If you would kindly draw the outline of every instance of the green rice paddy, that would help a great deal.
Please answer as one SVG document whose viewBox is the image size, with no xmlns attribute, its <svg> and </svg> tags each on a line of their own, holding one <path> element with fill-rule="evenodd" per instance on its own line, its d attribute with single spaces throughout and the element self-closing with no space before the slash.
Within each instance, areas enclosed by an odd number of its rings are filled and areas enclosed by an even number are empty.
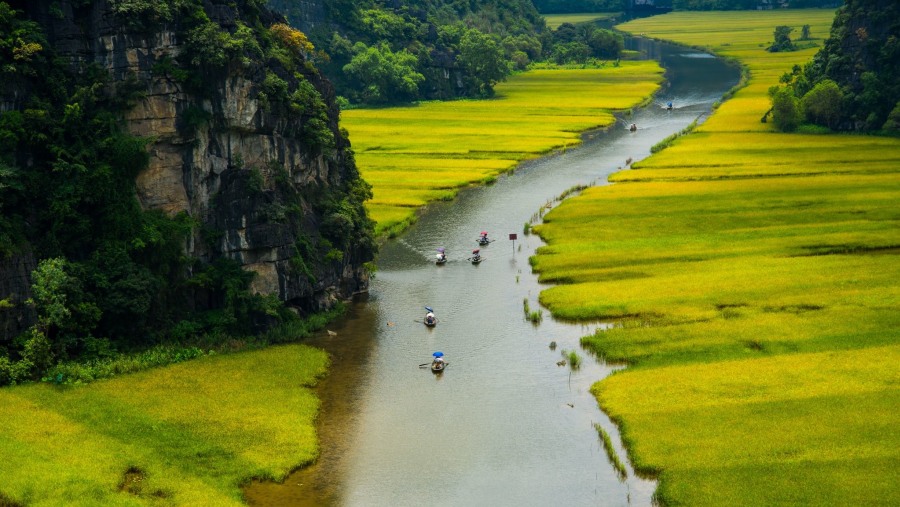
<svg viewBox="0 0 900 507">
<path fill-rule="evenodd" d="M 0 389 L 0 418 L 3 422 L 0 444 L 0 506 L 10 502 L 23 505 L 181 505 L 214 506 L 243 505 L 240 485 L 254 478 L 281 480 L 290 470 L 313 461 L 319 455 L 314 425 L 319 403 L 310 388 L 325 371 L 329 360 L 323 351 L 302 345 L 287 345 L 246 353 L 207 357 L 189 362 L 83 386 L 33 385 Z"/>
<path fill-rule="evenodd" d="M 608 360 L 629 362 L 631 366 L 592 387 L 602 407 L 620 426 L 635 469 L 659 477 L 658 499 L 665 505 L 899 505 L 900 433 L 900 333 L 900 140 L 868 136 L 779 134 L 759 120 L 770 106 L 765 92 L 783 73 L 810 58 L 816 49 L 777 54 L 765 52 L 776 25 L 810 25 L 819 45 L 828 33 L 833 10 L 792 11 L 675 13 L 629 22 L 620 29 L 708 49 L 737 60 L 749 69 L 750 81 L 704 123 L 663 151 L 612 177 L 613 186 L 591 188 L 553 209 L 535 229 L 548 243 L 531 262 L 543 281 L 560 284 L 541 293 L 540 300 L 559 318 L 615 321 L 615 327 L 585 338 L 583 344 Z"/>
<path fill-rule="evenodd" d="M 342 112 L 342 125 L 349 131 L 360 173 L 373 187 L 374 197 L 367 204 L 370 215 L 377 222 L 376 234 L 397 234 L 414 221 L 417 211 L 429 202 L 453 199 L 460 189 L 473 184 L 489 183 L 524 160 L 579 144 L 582 132 L 607 127 L 615 122 L 612 112 L 626 110 L 647 101 L 657 89 L 662 79 L 662 70 L 656 62 L 630 61 L 601 68 L 569 69 L 537 69 L 513 76 L 496 87 L 496 97 L 489 100 L 465 100 L 449 102 L 427 102 L 412 106 L 375 109 L 353 109 Z"/>
</svg>

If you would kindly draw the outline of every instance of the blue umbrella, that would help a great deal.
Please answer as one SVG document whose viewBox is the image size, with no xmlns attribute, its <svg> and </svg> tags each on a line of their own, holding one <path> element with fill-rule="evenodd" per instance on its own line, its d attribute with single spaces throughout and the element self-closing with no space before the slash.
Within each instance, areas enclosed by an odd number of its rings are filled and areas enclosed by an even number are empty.
<svg viewBox="0 0 900 507">
<path fill-rule="evenodd" d="M 445 354 L 443 352 L 437 351 L 438 352 L 434 352 L 433 355 L 435 357 L 441 357 Z"/>
<path fill-rule="evenodd" d="M 445 252 L 445 248 L 443 247 L 441 247 L 436 249 L 438 252 L 443 253 Z"/>
<path fill-rule="evenodd" d="M 434 311 L 431 307 L 425 306 L 424 308 L 429 312 L 433 312 Z"/>
</svg>

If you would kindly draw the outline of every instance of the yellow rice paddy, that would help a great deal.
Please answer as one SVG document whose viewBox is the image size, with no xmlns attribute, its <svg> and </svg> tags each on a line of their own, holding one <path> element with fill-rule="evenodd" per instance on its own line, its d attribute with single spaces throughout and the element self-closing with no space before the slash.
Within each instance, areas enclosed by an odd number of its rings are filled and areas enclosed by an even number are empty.
<svg viewBox="0 0 900 507">
<path fill-rule="evenodd" d="M 647 101 L 657 89 L 662 78 L 662 69 L 654 62 L 622 62 L 620 66 L 586 69 L 539 69 L 516 75 L 496 87 L 496 98 L 488 100 L 465 100 L 450 102 L 427 102 L 408 107 L 348 110 L 342 113 L 342 125 L 348 130 L 362 176 L 373 186 L 374 197 L 367 204 L 370 215 L 377 223 L 376 232 L 380 235 L 398 233 L 415 220 L 416 212 L 429 202 L 452 199 L 462 187 L 492 181 L 500 174 L 512 170 L 520 161 L 552 151 L 578 145 L 582 132 L 607 127 L 615 122 L 612 112 L 628 109 Z"/>
<path fill-rule="evenodd" d="M 769 107 L 766 91 L 785 72 L 809 59 L 816 49 L 777 54 L 766 53 L 775 25 L 810 26 L 819 45 L 828 33 L 832 10 L 675 13 L 629 22 L 621 29 L 705 48 L 740 61 L 750 72 L 750 84 L 721 106 L 706 123 L 661 152 L 612 177 L 615 185 L 590 189 L 555 208 L 536 229 L 548 243 L 531 262 L 543 280 L 560 284 L 541 293 L 540 300 L 557 316 L 573 319 L 604 319 L 618 324 L 584 339 L 583 344 L 609 360 L 632 364 L 592 388 L 602 407 L 620 424 L 631 460 L 639 470 L 659 476 L 658 500 L 669 505 L 890 505 L 900 503 L 897 472 L 900 461 L 900 369 L 900 283 L 900 140 L 867 136 L 779 134 L 760 119 Z"/>
</svg>

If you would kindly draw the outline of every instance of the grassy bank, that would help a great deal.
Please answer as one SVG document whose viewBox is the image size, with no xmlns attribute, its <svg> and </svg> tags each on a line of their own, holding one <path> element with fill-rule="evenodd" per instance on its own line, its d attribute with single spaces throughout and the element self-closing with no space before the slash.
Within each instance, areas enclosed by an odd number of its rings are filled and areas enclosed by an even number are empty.
<svg viewBox="0 0 900 507">
<path fill-rule="evenodd" d="M 361 173 L 373 187 L 374 198 L 366 204 L 376 222 L 378 235 L 399 233 L 414 221 L 417 210 L 429 202 L 452 199 L 461 188 L 474 184 L 492 182 L 499 174 L 511 170 L 521 161 L 558 149 L 579 144 L 581 132 L 610 126 L 615 120 L 611 112 L 628 109 L 648 100 L 662 81 L 662 69 L 654 62 L 630 61 L 597 69 L 540 69 L 513 76 L 496 87 L 496 97 L 490 100 L 471 100 L 423 103 L 415 106 L 377 109 L 355 109 L 342 112 L 342 124 L 349 132 Z"/>
<path fill-rule="evenodd" d="M 900 140 L 860 136 L 781 134 L 759 120 L 770 106 L 765 92 L 785 72 L 809 59 L 816 49 L 774 54 L 765 51 L 776 25 L 811 26 L 813 37 L 827 37 L 833 11 L 678 13 L 629 22 L 621 29 L 709 49 L 739 61 L 751 71 L 749 85 L 720 107 L 708 121 L 661 152 L 614 176 L 615 186 L 589 189 L 552 210 L 535 229 L 549 244 L 531 261 L 543 280 L 560 284 L 541 293 L 541 301 L 558 317 L 617 320 L 619 326 L 584 339 L 583 344 L 609 360 L 628 361 L 633 366 L 596 384 L 593 389 L 601 405 L 619 424 L 636 469 L 660 476 L 659 501 L 672 505 L 891 505 L 900 503 L 897 468 L 900 463 L 898 337 L 900 313 Z"/>
<path fill-rule="evenodd" d="M 329 360 L 323 351 L 300 345 L 285 345 L 247 353 L 203 357 L 191 362 L 80 386 L 55 386 L 44 384 L 0 389 L 0 418 L 3 422 L 0 443 L 0 505 L 4 499 L 25 505 L 242 505 L 239 485 L 254 477 L 282 479 L 289 470 L 314 460 L 318 452 L 313 426 L 319 402 L 309 389 L 325 371 Z"/>
</svg>

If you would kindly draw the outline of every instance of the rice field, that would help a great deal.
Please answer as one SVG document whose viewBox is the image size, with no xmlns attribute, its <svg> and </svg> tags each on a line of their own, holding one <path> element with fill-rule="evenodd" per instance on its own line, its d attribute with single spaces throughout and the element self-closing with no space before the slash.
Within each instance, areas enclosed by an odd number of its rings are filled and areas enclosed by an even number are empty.
<svg viewBox="0 0 900 507">
<path fill-rule="evenodd" d="M 557 206 L 532 228 L 548 242 L 531 261 L 542 281 L 558 284 L 542 292 L 539 300 L 558 318 L 615 322 L 612 328 L 584 338 L 583 345 L 609 361 L 632 365 L 593 386 L 600 405 L 619 425 L 636 470 L 659 477 L 658 500 L 665 505 L 900 505 L 900 369 L 900 206 L 900 140 L 868 136 L 781 134 L 759 120 L 769 107 L 766 91 L 782 74 L 811 57 L 815 49 L 779 54 L 766 53 L 775 25 L 811 25 L 813 38 L 827 35 L 833 14 L 830 10 L 675 13 L 629 22 L 620 29 L 705 48 L 738 60 L 749 69 L 750 81 L 703 124 L 664 150 L 611 177 L 615 185 L 591 188 Z"/>
<path fill-rule="evenodd" d="M 0 437 L 0 504 L 88 506 L 101 505 L 243 505 L 240 485 L 254 478 L 281 480 L 290 470 L 313 461 L 318 455 L 314 424 L 319 402 L 310 389 L 327 368 L 328 358 L 322 350 L 300 345 L 287 345 L 246 353 L 205 357 L 191 362 L 80 386 L 55 386 L 47 383 L 0 389 L 0 418 L 4 425 Z"/>
<path fill-rule="evenodd" d="M 348 130 L 361 174 L 373 187 L 373 197 L 366 205 L 379 235 L 395 235 L 414 222 L 417 211 L 430 202 L 453 199 L 459 190 L 471 185 L 489 183 L 524 160 L 580 144 L 582 132 L 608 127 L 615 122 L 613 112 L 629 109 L 649 100 L 662 81 L 662 70 L 656 62 L 631 61 L 600 68 L 570 69 L 537 69 L 513 76 L 496 87 L 496 96 L 489 100 L 464 100 L 449 102 L 425 102 L 413 106 L 372 109 L 353 109 L 342 112 L 342 125 Z"/>
<path fill-rule="evenodd" d="M 601 21 L 605 21 L 617 17 L 620 13 L 572 13 L 568 14 L 545 14 L 543 16 L 546 21 L 547 27 L 554 30 L 564 23 L 576 25 L 586 23 L 591 23 Z"/>
</svg>

